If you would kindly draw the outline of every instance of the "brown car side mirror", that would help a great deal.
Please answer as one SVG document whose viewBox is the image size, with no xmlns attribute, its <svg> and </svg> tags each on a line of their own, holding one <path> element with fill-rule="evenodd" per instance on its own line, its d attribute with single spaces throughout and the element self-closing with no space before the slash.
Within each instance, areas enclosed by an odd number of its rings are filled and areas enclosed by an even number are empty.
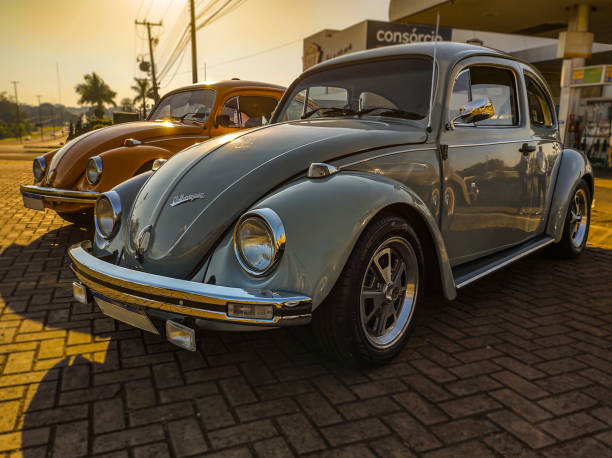
<svg viewBox="0 0 612 458">
<path fill-rule="evenodd" d="M 222 115 L 217 115 L 215 119 L 215 128 L 217 128 L 220 126 L 225 127 L 229 127 L 230 125 L 230 119 L 229 115 L 225 115 L 221 114 Z"/>
</svg>

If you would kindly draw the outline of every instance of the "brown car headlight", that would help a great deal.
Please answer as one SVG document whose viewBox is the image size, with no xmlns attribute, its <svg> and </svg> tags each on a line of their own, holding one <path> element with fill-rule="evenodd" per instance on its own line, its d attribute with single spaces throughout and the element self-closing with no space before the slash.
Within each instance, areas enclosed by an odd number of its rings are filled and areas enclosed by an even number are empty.
<svg viewBox="0 0 612 458">
<path fill-rule="evenodd" d="M 102 158 L 98 156 L 92 156 L 88 161 L 86 169 L 86 178 L 90 185 L 94 185 L 98 182 L 102 174 L 103 169 L 102 164 Z"/>
<path fill-rule="evenodd" d="M 108 239 L 114 236 L 119 228 L 122 211 L 120 197 L 115 191 L 110 191 L 102 194 L 98 199 L 95 206 L 95 224 L 96 230 L 103 239 Z"/>
<path fill-rule="evenodd" d="M 256 276 L 262 275 L 269 271 L 278 261 L 283 254 L 286 238 L 284 228 L 279 216 L 270 208 L 251 210 L 240 218 L 234 229 L 234 247 L 237 259 L 245 271 Z"/>
<path fill-rule="evenodd" d="M 33 162 L 33 174 L 35 178 L 36 181 L 40 181 L 44 176 L 46 171 L 46 161 L 44 157 L 42 156 L 38 156 Z"/>
</svg>

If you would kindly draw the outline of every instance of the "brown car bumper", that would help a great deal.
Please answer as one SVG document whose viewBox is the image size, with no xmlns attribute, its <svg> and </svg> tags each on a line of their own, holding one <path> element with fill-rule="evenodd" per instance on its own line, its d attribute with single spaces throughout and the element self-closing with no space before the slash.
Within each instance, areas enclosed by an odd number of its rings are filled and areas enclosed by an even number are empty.
<svg viewBox="0 0 612 458">
<path fill-rule="evenodd" d="M 88 191 L 70 190 L 32 185 L 21 185 L 20 189 L 24 202 L 24 206 L 34 209 L 41 210 L 46 206 L 54 207 L 58 204 L 77 204 L 81 206 L 86 205 L 94 205 L 100 193 L 92 191 Z"/>
</svg>

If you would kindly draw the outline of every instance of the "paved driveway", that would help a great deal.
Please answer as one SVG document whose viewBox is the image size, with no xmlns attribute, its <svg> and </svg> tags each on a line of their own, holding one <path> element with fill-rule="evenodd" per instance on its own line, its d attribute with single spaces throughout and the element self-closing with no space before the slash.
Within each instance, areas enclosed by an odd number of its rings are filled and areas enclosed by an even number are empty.
<svg viewBox="0 0 612 458">
<path fill-rule="evenodd" d="M 191 353 L 104 317 L 93 307 L 72 302 L 66 247 L 88 236 L 53 214 L 23 210 L 17 184 L 30 182 L 30 162 L 0 160 L 0 457 L 17 455 L 66 457 L 90 455 L 128 457 L 212 455 L 217 456 L 286 456 L 311 453 L 333 456 L 571 456 L 612 457 L 612 243 L 605 206 L 597 215 L 596 243 L 577 261 L 554 261 L 537 254 L 461 291 L 456 302 L 430 304 L 406 350 L 390 365 L 373 371 L 349 371 L 320 353 L 308 329 L 241 334 L 208 334 L 203 354 Z"/>
</svg>

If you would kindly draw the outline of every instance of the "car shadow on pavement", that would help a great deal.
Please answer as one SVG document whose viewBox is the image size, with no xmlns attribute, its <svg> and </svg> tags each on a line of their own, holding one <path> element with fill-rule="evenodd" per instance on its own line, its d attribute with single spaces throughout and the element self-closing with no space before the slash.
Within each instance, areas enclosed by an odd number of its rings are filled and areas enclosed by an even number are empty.
<svg viewBox="0 0 612 458">
<path fill-rule="evenodd" d="M 0 452 L 21 449 L 24 457 L 53 456 L 63 457 L 110 454 L 121 456 L 187 456 L 222 450 L 238 456 L 304 454 L 338 447 L 349 456 L 398 453 L 403 456 L 434 450 L 455 455 L 524 454 L 531 448 L 553 452 L 568 443 L 548 422 L 564 412 L 555 410 L 556 395 L 572 390 L 584 404 L 580 413 L 592 420 L 581 434 L 592 452 L 606 451 L 605 439 L 590 436 L 610 434 L 612 393 L 609 351 L 612 346 L 611 250 L 590 249 L 577 261 L 555 261 L 536 254 L 461 291 L 456 302 L 429 301 L 405 350 L 391 364 L 372 370 L 354 370 L 322 354 L 309 327 L 247 333 L 205 333 L 201 353 L 184 351 L 153 334 L 143 332 L 104 316 L 94 305 L 84 305 L 73 301 L 67 247 L 91 235 L 71 225 L 43 234 L 28 246 L 12 245 L 1 253 L 3 308 L 0 323 L 1 368 L 0 385 Z M 527 409 L 521 418 L 527 429 L 516 429 L 516 409 Z"/>
</svg>

